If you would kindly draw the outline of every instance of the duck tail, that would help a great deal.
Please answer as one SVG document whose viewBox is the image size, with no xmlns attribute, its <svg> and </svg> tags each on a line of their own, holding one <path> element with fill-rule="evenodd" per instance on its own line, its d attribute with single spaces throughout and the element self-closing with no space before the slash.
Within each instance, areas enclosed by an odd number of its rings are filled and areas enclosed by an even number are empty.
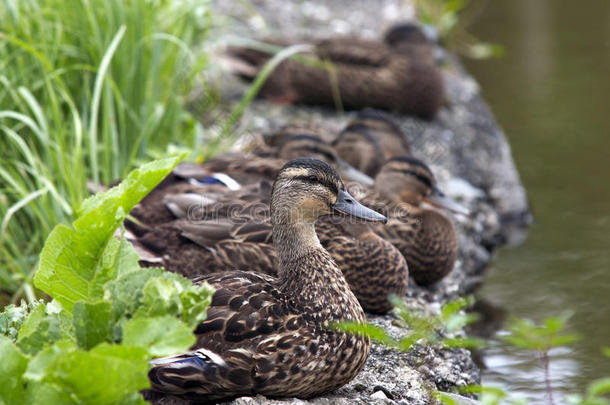
<svg viewBox="0 0 610 405">
<path fill-rule="evenodd" d="M 150 362 L 152 366 L 148 374 L 149 379 L 153 390 L 169 394 L 178 395 L 184 394 L 192 391 L 196 387 L 205 389 L 206 383 L 211 383 L 218 382 L 221 375 L 225 374 L 228 365 L 221 356 L 207 349 L 199 349 L 178 355 L 155 359 Z"/>
</svg>

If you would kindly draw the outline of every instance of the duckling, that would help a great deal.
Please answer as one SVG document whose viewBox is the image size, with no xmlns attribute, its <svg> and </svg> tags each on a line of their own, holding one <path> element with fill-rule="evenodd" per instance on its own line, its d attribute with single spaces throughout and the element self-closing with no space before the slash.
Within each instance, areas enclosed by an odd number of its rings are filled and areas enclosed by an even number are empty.
<svg viewBox="0 0 610 405">
<path fill-rule="evenodd" d="M 395 122 L 385 113 L 381 111 L 368 108 L 359 112 L 346 126 L 332 143 L 334 149 L 340 157 L 353 167 L 370 176 L 375 176 L 385 161 L 393 156 L 411 154 L 410 144 L 405 134 Z"/>
<path fill-rule="evenodd" d="M 423 202 L 464 215 L 470 214 L 467 209 L 445 196 L 436 185 L 434 176 L 427 165 L 415 157 L 404 155 L 389 159 L 375 178 L 374 192 L 362 200 L 382 209 L 390 217 L 386 228 L 375 227 L 375 233 L 392 243 L 406 258 L 411 275 L 418 285 L 429 285 L 441 280 L 453 269 L 458 253 L 458 237 L 452 221 L 439 211 L 422 207 Z"/>
<path fill-rule="evenodd" d="M 422 43 L 420 36 L 410 35 L 390 35 L 387 43 L 356 38 L 336 38 L 314 41 L 315 51 L 304 55 L 310 60 L 307 64 L 293 60 L 286 60 L 277 67 L 260 90 L 259 96 L 271 101 L 333 106 L 337 105 L 337 94 L 343 107 L 354 109 L 372 107 L 414 115 L 431 120 L 445 101 L 445 89 L 442 75 L 434 60 L 434 45 Z M 270 57 L 268 53 L 244 47 L 228 49 L 228 54 L 234 61 L 234 70 L 243 77 L 250 80 L 254 78 Z M 289 45 L 286 40 L 269 42 L 282 46 Z M 333 64 L 329 69 L 327 61 Z"/>
<path fill-rule="evenodd" d="M 350 216 L 373 222 L 386 222 L 385 217 L 359 204 L 348 192 L 335 170 L 323 161 L 309 158 L 291 160 L 280 170 L 271 194 L 271 219 L 274 244 L 278 252 L 278 278 L 240 270 L 203 276 L 197 282 L 207 281 L 216 289 L 205 320 L 195 329 L 196 343 L 189 353 L 153 361 L 149 376 L 153 390 L 195 401 L 221 400 L 243 395 L 261 394 L 266 396 L 308 398 L 335 390 L 352 380 L 363 367 L 369 354 L 370 342 L 368 338 L 330 330 L 329 323 L 347 320 L 357 322 L 365 321 L 364 313 L 339 269 L 316 236 L 314 223 L 318 217 L 331 214 Z"/>
</svg>

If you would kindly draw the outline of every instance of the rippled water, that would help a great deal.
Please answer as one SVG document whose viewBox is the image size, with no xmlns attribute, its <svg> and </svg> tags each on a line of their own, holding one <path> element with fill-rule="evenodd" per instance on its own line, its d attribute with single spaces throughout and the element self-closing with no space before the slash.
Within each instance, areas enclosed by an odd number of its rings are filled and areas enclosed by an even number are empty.
<svg viewBox="0 0 610 405">
<path fill-rule="evenodd" d="M 482 296 L 515 315 L 539 320 L 569 310 L 574 311 L 569 330 L 583 335 L 583 341 L 552 353 L 551 364 L 553 383 L 558 393 L 555 401 L 562 404 L 561 393 L 581 391 L 591 379 L 610 374 L 610 359 L 603 357 L 599 350 L 601 346 L 610 346 L 610 0 L 579 2 L 564 0 L 511 0 L 489 2 L 477 21 L 469 30 L 482 39 L 502 44 L 507 52 L 504 58 L 490 61 L 467 61 L 468 70 L 478 79 L 484 95 L 509 138 L 514 157 L 529 195 L 535 218 L 528 240 L 519 247 L 499 252 L 492 264 Z M 497 383 L 528 398 L 534 403 L 545 403 L 542 372 L 533 355 L 498 344 L 486 352 L 484 382 L 488 384 Z"/>
</svg>

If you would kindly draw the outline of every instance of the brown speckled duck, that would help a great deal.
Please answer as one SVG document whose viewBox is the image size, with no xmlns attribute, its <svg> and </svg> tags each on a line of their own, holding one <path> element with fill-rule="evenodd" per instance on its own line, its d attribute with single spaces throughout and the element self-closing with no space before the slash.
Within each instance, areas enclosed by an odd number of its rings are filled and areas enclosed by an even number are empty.
<svg viewBox="0 0 610 405">
<path fill-rule="evenodd" d="M 339 269 L 317 238 L 313 224 L 318 217 L 329 214 L 347 215 L 374 222 L 385 222 L 385 217 L 361 205 L 347 193 L 341 179 L 329 165 L 319 160 L 303 158 L 291 161 L 282 168 L 274 184 L 271 196 L 271 216 L 274 243 L 278 252 L 278 277 L 242 271 L 232 271 L 201 277 L 216 289 L 205 320 L 196 328 L 197 342 L 187 354 L 154 360 L 149 376 L 154 391 L 197 401 L 221 400 L 238 396 L 262 394 L 266 396 L 308 398 L 335 390 L 353 379 L 364 365 L 369 353 L 370 341 L 366 338 L 330 330 L 328 323 L 345 320 L 364 322 L 364 313 Z"/>
<path fill-rule="evenodd" d="M 440 281 L 453 269 L 458 253 L 458 237 L 452 221 L 440 211 L 423 207 L 423 202 L 450 210 L 467 216 L 469 211 L 444 195 L 436 185 L 434 176 L 428 166 L 420 160 L 411 156 L 403 155 L 389 159 L 375 178 L 375 191 L 362 199 L 373 207 L 377 207 L 389 217 L 388 224 L 384 227 L 375 227 L 375 232 L 398 248 L 407 261 L 411 276 L 419 285 L 427 285 Z"/>
<path fill-rule="evenodd" d="M 336 38 L 314 41 L 315 51 L 304 55 L 310 58 L 307 64 L 292 59 L 282 62 L 270 76 L 258 95 L 272 101 L 336 106 L 338 97 L 342 106 L 354 109 L 370 107 L 410 114 L 425 118 L 433 118 L 446 99 L 443 78 L 434 58 L 435 48 L 417 26 L 412 25 L 413 29 L 391 29 L 383 42 L 366 40 L 358 38 Z M 270 57 L 268 53 L 244 47 L 229 49 L 229 56 L 235 60 L 234 70 L 243 77 L 253 79 Z M 286 41 L 268 41 L 278 45 L 289 45 Z"/>
</svg>

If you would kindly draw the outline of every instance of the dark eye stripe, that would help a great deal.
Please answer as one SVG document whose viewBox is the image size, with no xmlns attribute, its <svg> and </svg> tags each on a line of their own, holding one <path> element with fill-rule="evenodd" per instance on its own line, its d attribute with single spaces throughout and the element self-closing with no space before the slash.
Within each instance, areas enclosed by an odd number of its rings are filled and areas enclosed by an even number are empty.
<svg viewBox="0 0 610 405">
<path fill-rule="evenodd" d="M 325 179 L 320 179 L 317 177 L 313 175 L 300 175 L 302 176 L 297 176 L 293 179 L 300 180 L 313 184 L 320 184 L 326 187 L 336 194 L 338 193 L 338 189 L 335 183 L 330 182 Z"/>
<path fill-rule="evenodd" d="M 422 175 L 415 171 L 407 169 L 393 169 L 393 168 L 388 171 L 395 172 L 396 172 L 413 176 L 430 188 L 432 187 L 432 183 L 430 179 L 427 177 Z"/>
</svg>

